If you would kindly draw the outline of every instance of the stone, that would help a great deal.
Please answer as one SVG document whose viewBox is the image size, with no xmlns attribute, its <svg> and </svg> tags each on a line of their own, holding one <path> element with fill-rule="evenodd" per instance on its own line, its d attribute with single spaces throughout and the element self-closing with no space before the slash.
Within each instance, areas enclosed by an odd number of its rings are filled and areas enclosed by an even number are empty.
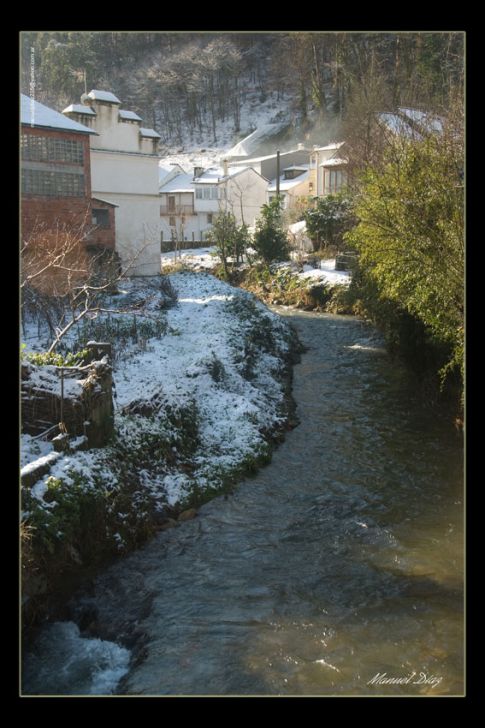
<svg viewBox="0 0 485 728">
<path fill-rule="evenodd" d="M 180 514 L 177 521 L 182 522 L 190 520 L 196 517 L 197 513 L 196 509 L 194 508 L 190 508 L 180 513 Z"/>
</svg>

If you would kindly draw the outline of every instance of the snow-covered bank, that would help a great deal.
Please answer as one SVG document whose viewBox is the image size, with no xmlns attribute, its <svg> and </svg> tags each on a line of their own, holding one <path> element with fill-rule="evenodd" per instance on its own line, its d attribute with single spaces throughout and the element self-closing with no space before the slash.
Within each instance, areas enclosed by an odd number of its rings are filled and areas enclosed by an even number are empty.
<svg viewBox="0 0 485 728">
<path fill-rule="evenodd" d="M 63 454 L 33 487 L 23 487 L 23 521 L 34 529 L 29 549 L 34 555 L 33 579 L 26 591 L 27 599 L 38 590 L 38 563 L 50 563 L 50 571 L 40 593 L 51 590 L 58 572 L 96 562 L 100 554 L 132 549 L 159 527 L 171 526 L 183 510 L 203 502 L 269 459 L 272 442 L 281 439 L 288 424 L 291 407 L 289 392 L 291 367 L 297 348 L 295 337 L 288 324 L 249 294 L 204 273 L 183 272 L 169 276 L 179 300 L 168 310 L 154 294 L 154 281 L 129 280 L 112 300 L 122 310 L 131 302 L 140 303 L 138 331 L 143 323 L 143 315 L 159 325 L 158 334 L 130 343 L 124 340 L 117 347 L 113 371 L 115 390 L 115 437 L 107 447 Z M 23 463 L 49 452 L 49 446 L 23 436 Z M 109 331 L 117 330 L 111 321 Z"/>
</svg>

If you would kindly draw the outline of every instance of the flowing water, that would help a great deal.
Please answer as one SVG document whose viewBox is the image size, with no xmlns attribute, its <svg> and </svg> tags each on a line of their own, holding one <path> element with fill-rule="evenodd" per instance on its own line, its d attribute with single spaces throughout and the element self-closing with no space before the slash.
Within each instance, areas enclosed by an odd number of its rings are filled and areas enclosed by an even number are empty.
<svg viewBox="0 0 485 728">
<path fill-rule="evenodd" d="M 462 442 L 443 415 L 423 402 L 409 375 L 388 357 L 374 329 L 355 318 L 279 310 L 296 325 L 301 341 L 309 348 L 295 368 L 293 392 L 301 422 L 274 453 L 272 463 L 239 486 L 231 496 L 217 498 L 201 508 L 196 519 L 159 535 L 144 548 L 115 564 L 98 578 L 93 592 L 78 603 L 78 608 L 95 610 L 98 630 L 104 641 L 83 636 L 73 623 L 55 623 L 44 630 L 23 668 L 25 693 L 73 694 L 111 692 L 132 695 L 452 695 L 463 694 L 463 481 Z M 126 646 L 133 647 L 129 669 Z"/>
</svg>

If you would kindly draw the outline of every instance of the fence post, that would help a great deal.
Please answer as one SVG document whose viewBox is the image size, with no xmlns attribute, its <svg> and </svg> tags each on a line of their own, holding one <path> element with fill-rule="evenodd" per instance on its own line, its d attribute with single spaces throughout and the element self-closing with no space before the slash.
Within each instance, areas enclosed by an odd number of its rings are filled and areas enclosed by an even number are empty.
<svg viewBox="0 0 485 728">
<path fill-rule="evenodd" d="M 63 411 L 64 389 L 64 369 L 65 368 L 61 367 L 61 392 L 60 413 L 60 422 L 62 425 L 64 421 L 63 418 Z"/>
</svg>

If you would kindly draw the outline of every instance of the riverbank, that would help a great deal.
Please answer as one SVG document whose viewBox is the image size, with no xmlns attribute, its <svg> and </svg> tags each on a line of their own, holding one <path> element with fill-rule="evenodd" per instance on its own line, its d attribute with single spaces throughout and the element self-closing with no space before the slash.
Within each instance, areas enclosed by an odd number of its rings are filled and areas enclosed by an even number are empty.
<svg viewBox="0 0 485 728">
<path fill-rule="evenodd" d="M 115 434 L 108 446 L 65 455 L 33 486 L 23 488 L 23 552 L 24 610 L 27 624 L 35 624 L 40 617 L 51 616 L 80 579 L 92 575 L 101 564 L 138 547 L 158 531 L 169 529 L 194 516 L 199 505 L 220 493 L 229 491 L 242 477 L 270 460 L 272 449 L 296 423 L 291 395 L 292 364 L 298 359 L 299 345 L 292 328 L 248 293 L 232 287 L 207 274 L 186 272 L 169 276 L 178 301 L 167 308 L 145 283 L 138 281 L 128 282 L 114 298 L 120 311 L 134 298 L 159 333 L 128 344 L 114 338 Z M 23 436 L 23 462 L 49 452 L 49 443 L 40 444 Z M 98 335 L 118 329 L 123 317 L 117 324 L 102 318 L 98 321 Z M 26 342 L 31 348 L 41 348 L 42 336 Z"/>
</svg>

